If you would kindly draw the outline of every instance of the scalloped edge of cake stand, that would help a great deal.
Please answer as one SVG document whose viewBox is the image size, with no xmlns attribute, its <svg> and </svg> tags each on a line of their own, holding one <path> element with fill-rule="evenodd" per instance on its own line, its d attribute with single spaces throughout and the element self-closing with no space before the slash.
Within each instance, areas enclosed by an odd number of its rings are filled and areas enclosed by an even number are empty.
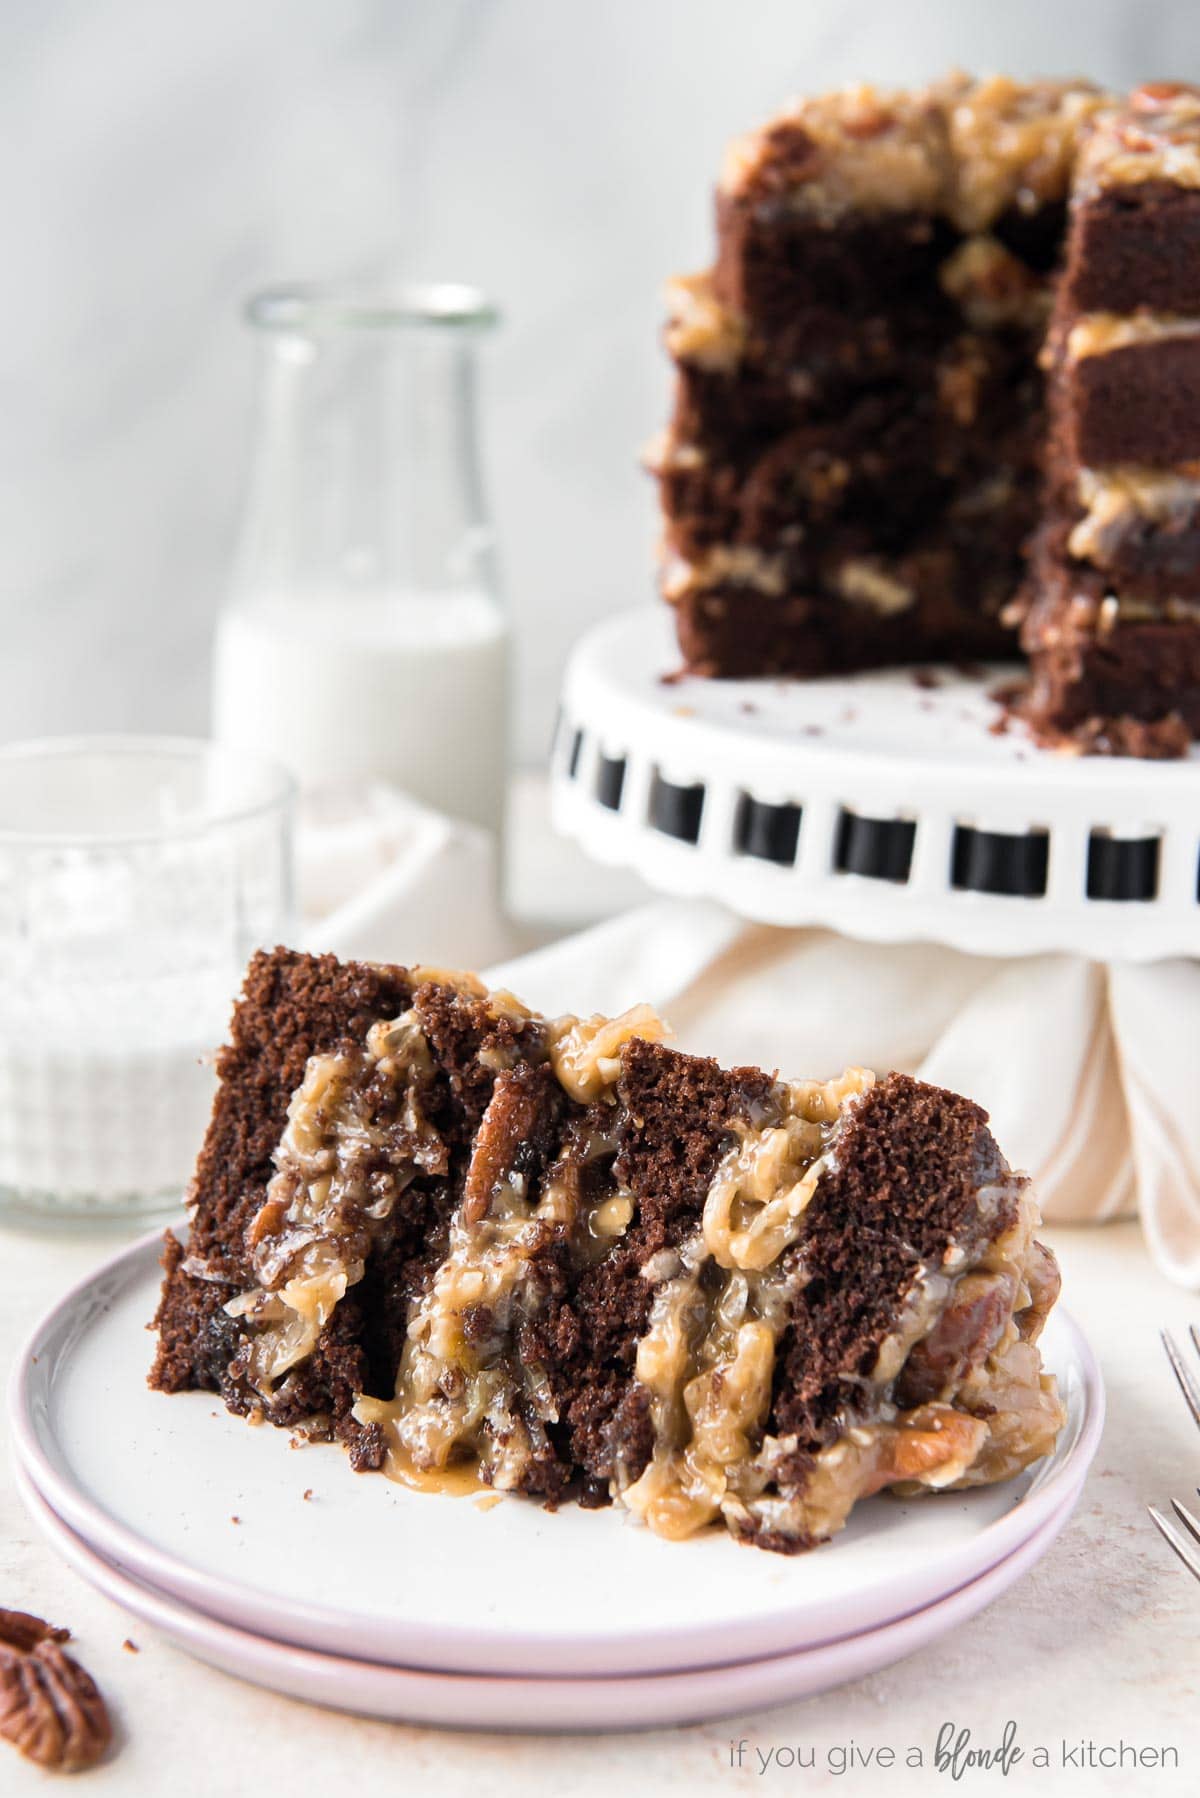
<svg viewBox="0 0 1200 1798">
<path fill-rule="evenodd" d="M 655 890 L 717 900 L 748 919 L 779 925 L 821 925 L 870 941 L 933 941 L 973 953 L 1011 956 L 1059 950 L 1103 960 L 1145 961 L 1200 953 L 1200 750 L 1177 762 L 1075 756 L 1037 747 L 1018 727 L 1007 729 L 991 691 L 1006 670 L 904 669 L 813 681 L 713 681 L 680 675 L 669 611 L 662 607 L 612 618 L 580 639 L 567 665 L 550 765 L 553 822 L 598 861 L 634 868 Z"/>
</svg>

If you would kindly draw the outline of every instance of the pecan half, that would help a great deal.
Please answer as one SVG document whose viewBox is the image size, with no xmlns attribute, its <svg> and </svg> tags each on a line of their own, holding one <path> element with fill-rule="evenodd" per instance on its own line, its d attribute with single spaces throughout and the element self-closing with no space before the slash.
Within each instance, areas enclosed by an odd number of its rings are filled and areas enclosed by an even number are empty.
<svg viewBox="0 0 1200 1798">
<path fill-rule="evenodd" d="M 92 1765 L 102 1757 L 111 1740 L 111 1726 L 104 1701 L 88 1673 L 60 1647 L 71 1633 L 28 1613 L 0 1609 L 0 1736 L 12 1742 L 28 1758 L 49 1770 L 76 1771 Z"/>
<path fill-rule="evenodd" d="M 966 1275 L 960 1282 L 953 1298 L 927 1336 L 914 1346 L 896 1383 L 895 1400 L 903 1409 L 927 1403 L 952 1390 L 970 1368 L 980 1365 L 998 1344 L 1010 1319 L 1016 1291 L 1016 1275 L 1009 1273 Z"/>
<path fill-rule="evenodd" d="M 476 1136 L 465 1180 L 462 1220 L 468 1226 L 482 1221 L 505 1183 L 520 1175 L 527 1181 L 544 1169 L 552 1148 L 554 1129 L 562 1110 L 563 1096 L 550 1065 L 522 1066 L 500 1073 Z"/>
</svg>

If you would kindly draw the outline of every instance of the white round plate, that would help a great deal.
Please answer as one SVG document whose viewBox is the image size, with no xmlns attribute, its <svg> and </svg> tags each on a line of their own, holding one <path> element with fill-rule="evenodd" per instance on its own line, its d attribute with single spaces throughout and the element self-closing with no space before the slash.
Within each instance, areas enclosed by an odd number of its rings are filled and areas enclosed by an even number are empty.
<svg viewBox="0 0 1200 1798">
<path fill-rule="evenodd" d="M 236 1627 L 330 1653 L 405 1666 L 481 1674 L 617 1675 L 716 1665 L 789 1652 L 876 1627 L 941 1599 L 1011 1554 L 1078 1492 L 1099 1438 L 1104 1403 L 1098 1370 L 1079 1332 L 1059 1310 L 1045 1336 L 1047 1359 L 1059 1379 L 1070 1418 L 1054 1454 L 1028 1475 L 1005 1485 L 902 1503 L 885 1496 L 859 1506 L 844 1534 L 811 1554 L 789 1558 L 745 1548 L 715 1529 L 681 1544 L 663 1542 L 619 1509 L 589 1512 L 569 1504 L 555 1515 L 516 1497 L 493 1502 L 416 1493 L 376 1476 L 355 1476 L 335 1446 L 292 1447 L 288 1433 L 229 1416 L 211 1394 L 155 1394 L 145 1386 L 158 1279 L 156 1239 L 126 1249 L 64 1299 L 37 1328 L 15 1370 L 10 1397 L 17 1462 L 63 1521 L 108 1560 L 139 1580 Z"/>
<path fill-rule="evenodd" d="M 677 675 L 680 657 L 667 607 L 612 618 L 580 639 L 567 665 L 551 768 L 554 822 L 600 861 L 633 867 L 659 891 L 718 899 L 740 915 L 779 925 L 822 924 L 870 941 L 931 940 L 989 956 L 1063 950 L 1103 959 L 1147 960 L 1200 951 L 1200 746 L 1178 762 L 1072 755 L 1037 747 L 1020 726 L 1008 728 L 991 692 L 1017 669 L 905 668 L 815 680 L 720 681 Z"/>
<path fill-rule="evenodd" d="M 681 1673 L 607 1678 L 488 1677 L 392 1667 L 297 1648 L 229 1626 L 144 1585 L 106 1561 L 63 1523 L 25 1477 L 17 1476 L 24 1502 L 52 1546 L 90 1583 L 133 1616 L 158 1629 L 187 1652 L 220 1670 L 308 1702 L 391 1720 L 438 1727 L 540 1732 L 627 1730 L 694 1723 L 802 1699 L 880 1670 L 963 1624 L 1003 1592 L 1044 1553 L 1070 1515 L 1073 1500 L 1060 1507 L 1021 1546 L 986 1573 L 936 1604 L 878 1629 L 798 1653 Z"/>
</svg>

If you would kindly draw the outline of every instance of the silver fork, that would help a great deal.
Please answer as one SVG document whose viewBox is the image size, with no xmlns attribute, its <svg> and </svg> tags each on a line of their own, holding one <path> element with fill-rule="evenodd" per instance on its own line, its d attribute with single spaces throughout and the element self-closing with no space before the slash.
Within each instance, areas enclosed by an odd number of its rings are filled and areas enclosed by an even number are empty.
<svg viewBox="0 0 1200 1798">
<path fill-rule="evenodd" d="M 1171 1505 L 1177 1518 L 1189 1534 L 1183 1535 L 1157 1506 L 1148 1506 L 1151 1518 L 1170 1547 L 1193 1576 L 1200 1580 L 1200 1520 L 1179 1501 L 1172 1498 Z M 1195 1422 L 1200 1428 L 1200 1381 L 1191 1369 L 1171 1334 L 1164 1330 L 1161 1334 L 1164 1347 L 1178 1383 Z M 1196 1354 L 1200 1358 L 1200 1329 L 1193 1323 L 1189 1332 Z"/>
</svg>

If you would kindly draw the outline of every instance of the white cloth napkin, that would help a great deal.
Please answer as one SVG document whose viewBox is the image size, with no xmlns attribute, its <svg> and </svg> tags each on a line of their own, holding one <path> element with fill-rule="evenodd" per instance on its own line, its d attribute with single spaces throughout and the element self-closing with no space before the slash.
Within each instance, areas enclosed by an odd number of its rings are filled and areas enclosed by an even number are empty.
<svg viewBox="0 0 1200 1798">
<path fill-rule="evenodd" d="M 384 783 L 364 788 L 329 789 L 303 798 L 298 819 L 296 858 L 304 946 L 312 952 L 332 951 L 344 957 L 378 961 L 419 959 L 427 964 L 478 967 L 514 951 L 519 939 L 501 913 L 496 845 L 490 832 L 436 812 Z"/>
<path fill-rule="evenodd" d="M 615 1012 L 647 1000 L 673 1024 L 680 1047 L 801 1077 L 830 1075 L 848 1064 L 907 1071 L 970 1095 L 990 1112 L 995 1133 L 1010 1162 L 1031 1172 L 1048 1222 L 1097 1221 L 1140 1209 L 1149 1244 L 1161 1268 L 1176 1281 L 1200 1287 L 1200 963 L 1177 960 L 1145 966 L 1106 966 L 1063 955 L 1008 959 L 978 957 L 935 946 L 861 944 L 818 929 L 786 930 L 748 924 L 712 903 L 656 900 L 545 949 L 510 959 L 516 939 L 499 915 L 494 862 L 487 834 L 455 823 L 380 788 L 358 804 L 325 805 L 302 820 L 300 864 L 310 946 L 363 957 L 489 968 L 487 977 L 544 1012 Z"/>
</svg>

